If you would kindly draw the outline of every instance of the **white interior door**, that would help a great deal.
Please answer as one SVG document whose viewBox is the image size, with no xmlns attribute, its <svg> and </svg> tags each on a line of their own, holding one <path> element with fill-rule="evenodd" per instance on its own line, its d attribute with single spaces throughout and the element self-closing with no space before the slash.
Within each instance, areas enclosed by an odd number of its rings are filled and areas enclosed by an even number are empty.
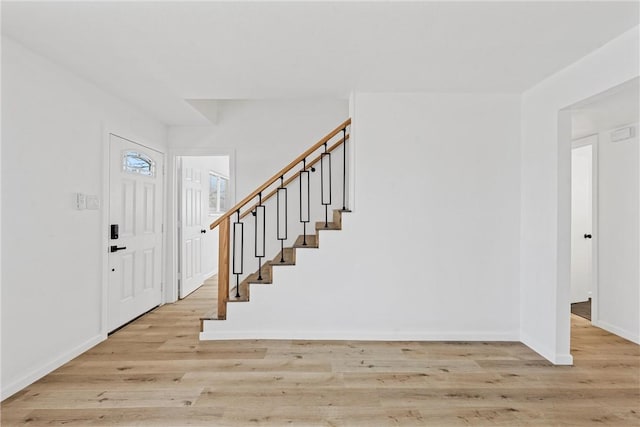
<svg viewBox="0 0 640 427">
<path fill-rule="evenodd" d="M 592 216 L 593 212 L 592 195 L 593 190 L 592 179 L 592 144 L 577 147 L 572 149 L 572 193 L 571 260 L 571 303 L 587 301 L 591 295 L 593 276 L 592 253 Z"/>
<path fill-rule="evenodd" d="M 204 262 L 203 258 L 206 233 L 208 232 L 207 216 L 208 202 L 208 173 L 203 166 L 201 160 L 197 158 L 184 157 L 181 161 L 181 213 L 180 218 L 181 230 L 180 234 L 181 246 L 181 276 L 179 292 L 179 297 L 184 298 L 203 284 L 205 279 Z"/>
<path fill-rule="evenodd" d="M 110 225 L 108 308 L 108 330 L 112 331 L 161 303 L 161 270 L 162 240 L 163 154 L 114 135 L 110 135 Z"/>
</svg>

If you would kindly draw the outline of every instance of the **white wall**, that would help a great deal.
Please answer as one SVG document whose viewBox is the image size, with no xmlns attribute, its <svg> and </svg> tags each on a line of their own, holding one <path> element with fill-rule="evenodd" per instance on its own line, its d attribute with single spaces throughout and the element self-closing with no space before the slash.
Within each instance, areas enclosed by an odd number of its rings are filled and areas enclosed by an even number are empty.
<svg viewBox="0 0 640 427">
<path fill-rule="evenodd" d="M 638 137 L 616 142 L 611 142 L 611 130 L 600 132 L 597 145 L 598 153 L 598 228 L 595 237 L 598 247 L 598 269 L 596 306 L 592 320 L 593 324 L 640 344 L 640 250 L 639 203 L 640 183 Z M 634 128 L 637 136 L 638 123 L 634 123 Z"/>
<path fill-rule="evenodd" d="M 569 307 L 570 279 L 570 145 L 571 126 L 570 113 L 559 110 L 638 76 L 638 26 L 622 35 L 565 69 L 526 91 L 522 100 L 522 136 L 521 263 L 520 277 L 521 337 L 522 341 L 553 362 L 560 364 L 571 364 L 573 359 L 569 353 L 570 325 Z"/>
<path fill-rule="evenodd" d="M 213 156 L 209 157 L 205 157 L 205 166 L 208 170 L 219 174 L 226 177 L 229 177 L 230 170 L 229 165 L 229 160 L 230 160 L 228 156 Z"/>
<path fill-rule="evenodd" d="M 296 268 L 275 267 L 273 286 L 252 286 L 252 302 L 229 304 L 228 320 L 208 322 L 202 338 L 231 337 L 303 338 L 517 340 L 519 336 L 519 146 L 519 95 L 373 94 L 356 94 L 354 119 L 357 210 L 346 216 L 342 232 L 321 232 L 320 250 L 301 250 Z"/>
<path fill-rule="evenodd" d="M 170 127 L 168 137 L 169 145 L 172 150 L 219 147 L 224 148 L 231 148 L 235 151 L 236 183 L 236 193 L 238 200 L 246 195 L 348 117 L 348 100 L 312 100 L 252 101 L 230 101 L 219 105 L 218 125 L 202 127 Z"/>
<path fill-rule="evenodd" d="M 102 259 L 106 249 L 102 244 L 103 234 L 107 232 L 100 210 L 74 210 L 74 193 L 79 192 L 103 196 L 103 145 L 105 129 L 116 129 L 159 147 L 166 145 L 166 131 L 163 125 L 3 36 L 2 41 L 2 249 L 2 398 L 6 397 L 64 363 L 105 338 L 102 317 Z"/>
<path fill-rule="evenodd" d="M 1 157 L 3 143 L 0 143 L 0 310 L 2 306 L 2 296 L 3 290 L 2 283 L 3 279 L 2 266 L 2 223 L 3 225 L 2 216 L 2 201 L 3 197 L 1 197 L 2 191 L 2 155 Z M 3 320 L 0 311 L 0 400 L 2 400 L 5 394 L 3 391 L 2 382 L 2 368 L 1 370 L 3 356 L 2 355 L 2 336 Z M 0 100 L 3 99 L 3 95 L 2 84 L 0 83 Z M 2 40 L 0 35 L 0 59 L 2 54 Z M 2 129 L 3 116 L 0 114 L 0 129 Z M 2 81 L 2 68 L 0 65 L 0 82 Z M 0 142 L 3 140 L 2 135 L 0 135 Z M 0 20 L 2 12 L 0 7 Z M 0 105 L 0 113 L 2 109 L 2 105 Z"/>
</svg>

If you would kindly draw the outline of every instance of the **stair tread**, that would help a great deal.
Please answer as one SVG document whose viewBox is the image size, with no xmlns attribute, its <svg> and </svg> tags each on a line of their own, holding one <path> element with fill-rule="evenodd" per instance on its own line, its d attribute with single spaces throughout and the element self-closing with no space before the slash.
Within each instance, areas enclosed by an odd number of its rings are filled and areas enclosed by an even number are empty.
<svg viewBox="0 0 640 427">
<path fill-rule="evenodd" d="M 277 254 L 270 262 L 270 266 L 274 266 L 295 265 L 295 248 L 284 248 L 284 262 L 281 262 L 282 256 L 281 257 L 282 251 Z"/>
<path fill-rule="evenodd" d="M 231 289 L 229 295 L 228 302 L 248 302 L 250 299 L 250 284 L 272 284 L 272 278 L 270 269 L 266 269 L 263 265 L 262 281 L 258 281 L 258 273 L 256 272 L 249 275 L 240 283 L 240 298 L 236 297 L 236 285 Z"/>
<path fill-rule="evenodd" d="M 316 230 L 341 230 L 341 227 L 338 223 L 334 222 L 328 222 L 326 228 L 324 220 L 319 222 L 316 222 L 315 226 Z"/>
<path fill-rule="evenodd" d="M 212 308 L 200 317 L 200 320 L 216 320 L 218 319 L 217 314 L 217 308 Z"/>
<path fill-rule="evenodd" d="M 304 236 L 300 235 L 296 240 L 293 247 L 296 248 L 317 248 L 319 247 L 318 242 L 317 235 L 313 234 L 314 235 L 307 235 L 306 237 L 306 241 L 307 245 L 303 244 L 304 240 Z"/>
<path fill-rule="evenodd" d="M 262 280 L 258 280 L 259 274 L 258 276 L 258 272 L 253 273 L 248 276 L 244 279 L 243 283 L 252 284 L 271 284 L 272 282 L 272 276 L 270 271 L 267 271 L 263 266 L 262 273 Z"/>
<path fill-rule="evenodd" d="M 249 294 L 247 291 L 248 287 L 247 285 L 246 287 L 247 289 L 243 289 L 242 283 L 241 285 L 240 298 L 236 298 L 236 289 L 235 285 L 230 291 L 230 294 L 228 300 L 228 302 L 248 302 L 249 300 Z"/>
<path fill-rule="evenodd" d="M 281 259 L 279 255 L 270 263 L 274 266 L 290 266 L 295 265 L 295 261 L 289 260 L 285 257 L 285 262 L 281 261 Z"/>
<path fill-rule="evenodd" d="M 208 311 L 200 317 L 200 332 L 204 331 L 204 325 L 205 321 L 220 320 L 218 317 L 217 312 L 217 308 L 213 308 Z"/>
</svg>

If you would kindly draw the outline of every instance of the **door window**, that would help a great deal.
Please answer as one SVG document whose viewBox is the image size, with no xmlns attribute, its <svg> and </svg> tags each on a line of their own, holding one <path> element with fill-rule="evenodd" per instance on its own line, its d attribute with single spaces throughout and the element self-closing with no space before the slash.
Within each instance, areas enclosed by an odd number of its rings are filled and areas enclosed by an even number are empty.
<svg viewBox="0 0 640 427">
<path fill-rule="evenodd" d="M 122 165 L 125 172 L 149 176 L 155 176 L 155 162 L 145 154 L 134 151 L 124 151 L 123 156 Z"/>
</svg>

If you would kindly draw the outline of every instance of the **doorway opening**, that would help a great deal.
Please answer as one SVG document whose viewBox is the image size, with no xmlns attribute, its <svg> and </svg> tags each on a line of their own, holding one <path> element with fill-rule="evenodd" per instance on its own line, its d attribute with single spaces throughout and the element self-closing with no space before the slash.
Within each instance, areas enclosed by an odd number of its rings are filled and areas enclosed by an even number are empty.
<svg viewBox="0 0 640 427">
<path fill-rule="evenodd" d="M 231 207 L 232 197 L 231 186 L 230 155 L 217 155 L 213 156 L 177 156 L 177 192 L 178 208 L 176 213 L 178 221 L 177 263 L 178 269 L 178 298 L 184 298 L 200 287 L 209 278 L 216 274 L 218 269 L 218 231 L 209 229 L 210 224 Z"/>
<path fill-rule="evenodd" d="M 571 294 L 572 312 L 590 319 L 591 324 L 636 343 L 640 343 L 640 155 L 638 139 L 640 93 L 640 78 L 636 78 L 570 107 L 572 152 L 571 159 Z"/>
<path fill-rule="evenodd" d="M 593 191 L 593 182 L 598 180 L 594 178 L 593 159 L 594 145 L 597 149 L 598 134 L 572 140 L 571 177 L 571 290 L 571 312 L 587 319 L 591 320 L 591 311 L 593 291 L 593 246 L 592 242 L 593 234 L 593 214 L 594 210 Z"/>
</svg>

